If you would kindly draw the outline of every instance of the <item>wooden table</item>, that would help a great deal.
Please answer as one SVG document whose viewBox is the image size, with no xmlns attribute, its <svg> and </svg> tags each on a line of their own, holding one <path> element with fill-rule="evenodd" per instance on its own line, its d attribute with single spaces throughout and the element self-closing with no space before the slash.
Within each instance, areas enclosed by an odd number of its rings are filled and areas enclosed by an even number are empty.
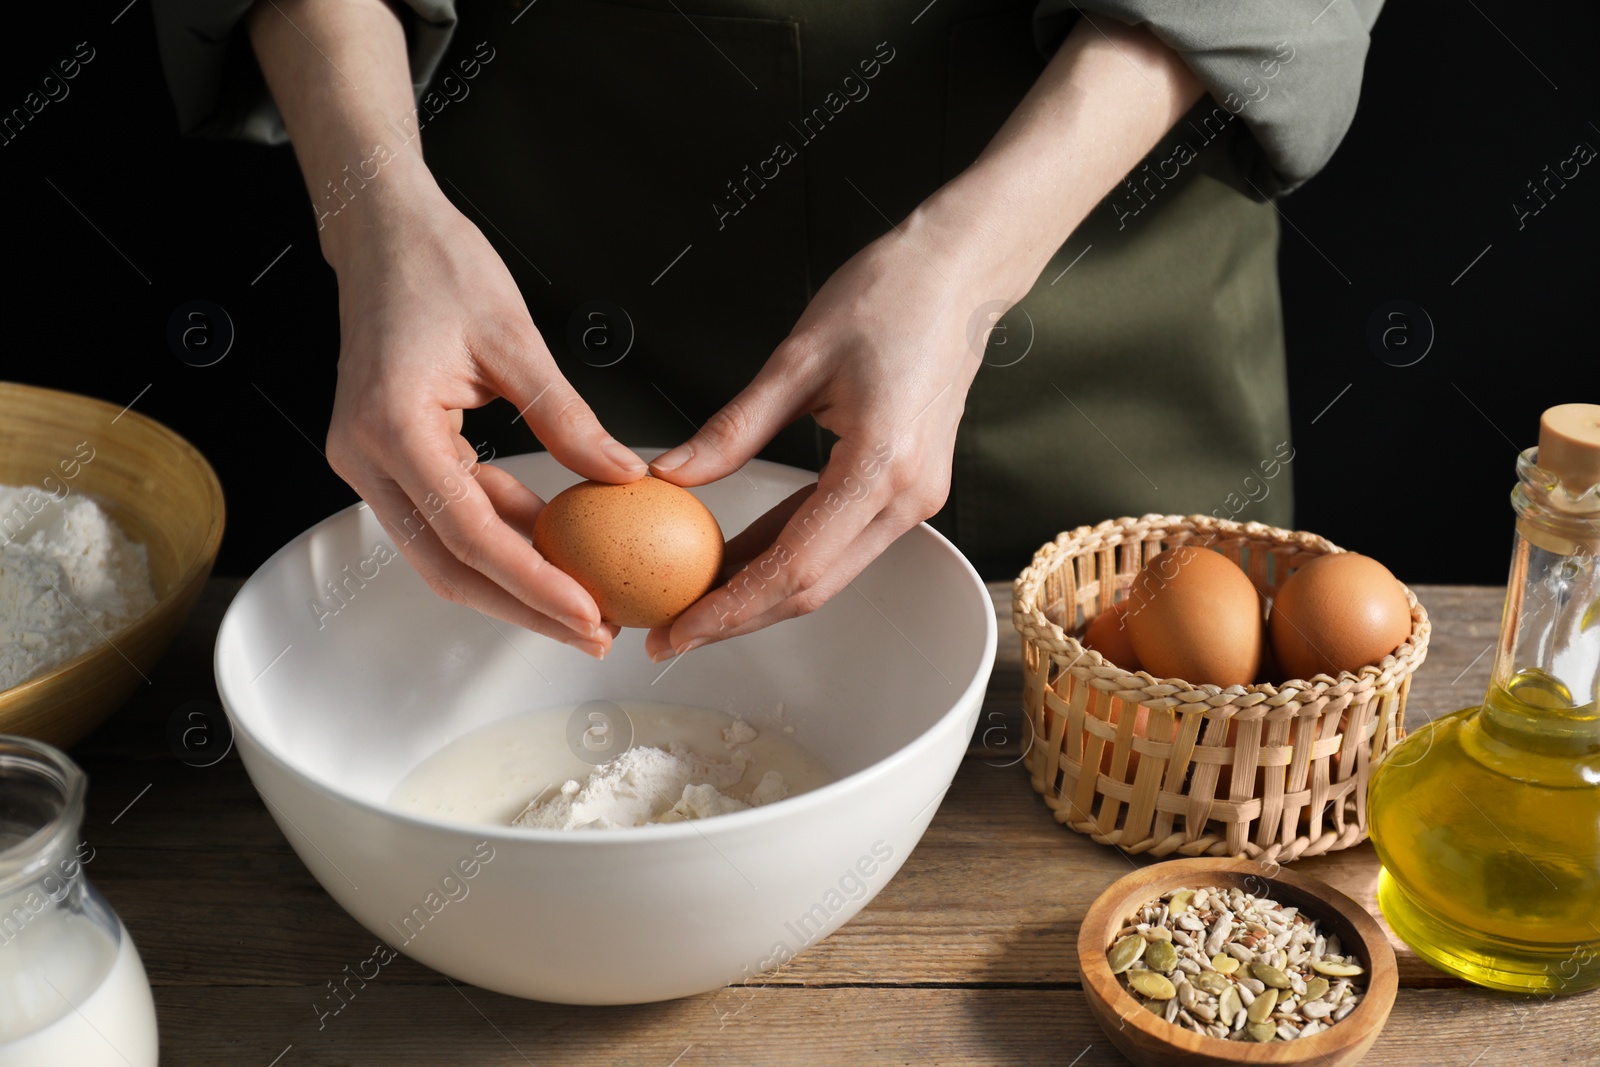
<svg viewBox="0 0 1600 1067">
<path fill-rule="evenodd" d="M 1073 958 L 1078 923 L 1097 893 L 1140 862 L 1057 825 L 1017 762 L 1021 736 L 1019 648 L 1010 620 L 1010 584 L 991 586 L 1001 623 L 1000 653 L 972 750 L 924 838 L 899 874 L 855 920 L 772 977 L 679 1001 L 634 1007 L 578 1008 L 524 1001 L 464 986 L 401 956 L 320 1029 L 314 1007 L 345 966 L 368 957 L 374 939 L 332 902 L 293 854 L 250 785 L 236 755 L 202 768 L 176 758 L 168 729 L 190 701 L 216 701 L 211 672 L 212 637 L 239 581 L 216 578 L 149 685 L 74 753 L 92 777 L 85 835 L 97 850 L 87 872 L 134 932 L 155 990 L 165 1067 L 450 1064 L 623 1065 L 685 1067 L 704 1065 L 1025 1065 L 1084 1067 L 1124 1063 L 1088 1014 Z M 1429 968 L 1398 944 L 1402 987 L 1389 1025 L 1365 1062 L 1375 1065 L 1450 1067 L 1600 1063 L 1594 995 L 1547 1000 L 1466 987 Z M 1503 594 L 1490 588 L 1421 587 L 1417 591 L 1435 621 L 1432 648 L 1411 692 L 1412 724 L 1481 698 Z M 1378 868 L 1370 845 L 1296 864 L 1371 904 Z"/>
</svg>

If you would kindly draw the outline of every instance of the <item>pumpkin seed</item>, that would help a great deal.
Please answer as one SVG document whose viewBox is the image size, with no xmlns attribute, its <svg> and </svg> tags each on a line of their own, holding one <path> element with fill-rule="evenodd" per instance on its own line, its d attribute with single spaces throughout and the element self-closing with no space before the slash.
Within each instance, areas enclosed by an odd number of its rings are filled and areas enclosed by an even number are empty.
<svg viewBox="0 0 1600 1067">
<path fill-rule="evenodd" d="M 1163 974 L 1172 974 L 1174 966 L 1178 966 L 1178 949 L 1173 949 L 1173 942 L 1167 941 L 1151 941 L 1149 949 L 1144 950 L 1144 959 L 1153 971 L 1159 971 Z"/>
<path fill-rule="evenodd" d="M 1148 942 L 1138 935 L 1129 935 L 1116 942 L 1108 953 L 1108 960 L 1113 974 L 1123 973 L 1138 959 L 1145 953 Z"/>
<path fill-rule="evenodd" d="M 1287 975 L 1279 968 L 1258 962 L 1251 965 L 1251 972 L 1256 978 L 1267 986 L 1278 989 L 1288 989 L 1291 984 Z"/>
<path fill-rule="evenodd" d="M 1269 988 L 1263 995 L 1259 996 L 1250 1007 L 1248 1013 L 1249 1020 L 1254 1023 L 1262 1022 L 1270 1016 L 1278 1001 L 1278 991 L 1274 988 Z"/>
<path fill-rule="evenodd" d="M 1130 973 L 1129 983 L 1136 991 L 1153 1000 L 1163 1001 L 1172 999 L 1176 995 L 1177 989 L 1170 980 L 1163 975 L 1150 970 L 1141 970 Z"/>
<path fill-rule="evenodd" d="M 1132 911 L 1107 952 L 1108 963 L 1148 1011 L 1169 1023 L 1218 1039 L 1255 1042 L 1288 1041 L 1322 1032 L 1348 1015 L 1362 1000 L 1364 965 L 1342 952 L 1338 938 L 1317 932 L 1317 922 L 1297 909 L 1235 889 L 1179 888 Z"/>
<path fill-rule="evenodd" d="M 1322 960 L 1315 960 L 1310 964 L 1311 968 L 1321 974 L 1338 977 L 1347 977 L 1360 975 L 1364 973 L 1364 968 L 1356 963 L 1337 962 Z"/>
<path fill-rule="evenodd" d="M 1275 1024 L 1267 1022 L 1251 1022 L 1244 1029 L 1251 1039 L 1259 1043 L 1265 1043 L 1274 1040 L 1277 1036 Z"/>
<path fill-rule="evenodd" d="M 1218 1014 L 1221 1018 L 1232 1021 L 1242 1006 L 1237 992 L 1231 985 L 1222 992 L 1219 998 Z"/>
</svg>

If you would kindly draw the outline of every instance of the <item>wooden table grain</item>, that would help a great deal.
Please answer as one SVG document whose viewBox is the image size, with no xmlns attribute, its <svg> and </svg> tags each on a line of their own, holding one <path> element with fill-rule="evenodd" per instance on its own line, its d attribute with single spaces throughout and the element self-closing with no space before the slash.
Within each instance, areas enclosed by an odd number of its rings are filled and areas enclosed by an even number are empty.
<svg viewBox="0 0 1600 1067">
<path fill-rule="evenodd" d="M 1021 738 L 1019 645 L 1010 621 L 1010 584 L 991 585 L 1000 622 L 1000 652 L 971 750 L 929 829 L 901 872 L 855 920 L 778 972 L 753 982 L 674 1002 L 633 1007 L 579 1008 L 524 1001 L 463 985 L 400 956 L 335 1015 L 318 1020 L 328 985 L 372 953 L 373 938 L 322 892 L 274 826 L 234 753 L 218 761 L 184 752 L 183 730 L 206 720 L 190 713 L 216 706 L 210 655 L 219 619 L 241 582 L 213 579 L 196 611 L 146 687 L 73 753 L 92 776 L 84 835 L 96 851 L 87 873 L 129 925 L 155 988 L 164 1067 L 347 1065 L 625 1065 L 641 1067 L 868 1065 L 1093 1067 L 1125 1063 L 1088 1015 L 1073 955 L 1078 924 L 1095 895 L 1124 872 L 1148 861 L 1102 846 L 1056 824 L 1018 764 Z M 1600 1038 L 1590 1020 L 1600 1001 L 1592 995 L 1555 999 L 1500 994 L 1465 986 L 1433 970 L 1398 943 L 1402 987 L 1390 1023 L 1365 1062 L 1380 1067 L 1492 1067 L 1503 1064 L 1600 1063 Z M 1409 724 L 1475 702 L 1484 692 L 1502 597 L 1499 588 L 1418 587 L 1435 625 L 1431 651 L 1411 690 Z M 1369 845 L 1296 864 L 1372 905 L 1378 865 Z"/>
</svg>

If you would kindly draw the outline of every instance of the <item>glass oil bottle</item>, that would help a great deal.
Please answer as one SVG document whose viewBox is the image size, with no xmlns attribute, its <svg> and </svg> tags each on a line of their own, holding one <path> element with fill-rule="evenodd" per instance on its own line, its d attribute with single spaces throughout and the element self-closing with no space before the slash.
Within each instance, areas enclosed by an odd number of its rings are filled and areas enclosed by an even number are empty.
<svg viewBox="0 0 1600 1067">
<path fill-rule="evenodd" d="M 1563 994 L 1600 986 L 1600 714 L 1597 710 L 1600 643 L 1600 405 L 1570 404 L 1548 409 L 1541 422 L 1540 446 L 1520 454 L 1512 500 L 1517 518 L 1509 586 L 1488 690 L 1482 704 L 1440 717 L 1410 735 L 1376 770 L 1369 793 L 1371 835 L 1382 864 L 1378 895 L 1384 917 L 1397 935 L 1433 966 L 1480 985 L 1510 991 Z"/>
</svg>

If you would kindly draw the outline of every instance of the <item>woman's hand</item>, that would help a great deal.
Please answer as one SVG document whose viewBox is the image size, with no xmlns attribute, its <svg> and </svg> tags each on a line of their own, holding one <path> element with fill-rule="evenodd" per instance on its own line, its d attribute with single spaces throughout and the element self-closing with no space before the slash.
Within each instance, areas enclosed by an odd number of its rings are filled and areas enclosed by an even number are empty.
<svg viewBox="0 0 1600 1067">
<path fill-rule="evenodd" d="M 1084 14 L 1022 102 L 973 165 L 923 203 L 906 221 L 856 255 L 828 280 L 754 381 L 686 443 L 654 461 L 655 474 L 682 485 L 698 485 L 730 474 L 756 455 L 781 428 L 806 413 L 840 436 L 815 486 L 791 496 L 728 543 L 730 564 L 750 563 L 680 616 L 671 627 L 651 631 L 645 647 L 656 660 L 814 610 L 844 587 L 897 536 L 937 511 L 948 494 L 954 441 L 968 388 L 980 365 L 989 327 L 1028 290 L 1077 225 L 1200 96 L 1203 88 L 1178 55 L 1149 32 Z"/>
<path fill-rule="evenodd" d="M 974 331 L 974 313 L 997 297 L 998 278 L 962 254 L 966 238 L 936 222 L 932 211 L 919 211 L 898 228 L 869 245 L 831 276 L 754 380 L 687 442 L 651 464 L 656 475 L 682 485 L 698 485 L 729 475 L 749 461 L 782 428 L 807 412 L 839 437 L 815 485 L 794 494 L 729 542 L 729 566 L 749 565 L 685 612 L 671 627 L 651 631 L 646 646 L 654 660 L 815 610 L 844 587 L 901 534 L 938 511 L 948 494 L 955 437 L 966 395 L 980 364 L 988 325 Z"/>
<path fill-rule="evenodd" d="M 609 482 L 629 482 L 645 474 L 644 461 L 609 436 L 555 365 L 507 269 L 483 235 L 436 188 L 413 196 L 333 257 L 338 271 L 341 338 L 338 385 L 327 445 L 329 463 L 365 499 L 397 546 L 437 594 L 599 656 L 608 650 L 617 628 L 603 623 L 594 600 L 575 580 L 546 563 L 527 541 L 543 501 L 506 472 L 480 463 L 461 433 L 463 411 L 505 396 L 559 462 L 582 476 Z"/>
<path fill-rule="evenodd" d="M 554 364 L 508 271 L 482 234 L 441 193 L 423 159 L 418 138 L 404 26 L 386 0 L 258 0 L 246 17 L 251 43 L 290 134 L 313 203 L 322 253 L 338 275 L 341 334 L 338 386 L 326 452 L 331 465 L 363 497 L 408 560 L 438 594 L 602 657 L 617 629 L 603 623 L 593 598 L 572 579 L 546 563 L 525 540 L 544 502 L 502 470 L 481 464 L 461 433 L 463 411 L 504 395 L 558 461 L 581 476 L 622 483 L 644 475 L 643 461 L 609 437 Z"/>
</svg>

